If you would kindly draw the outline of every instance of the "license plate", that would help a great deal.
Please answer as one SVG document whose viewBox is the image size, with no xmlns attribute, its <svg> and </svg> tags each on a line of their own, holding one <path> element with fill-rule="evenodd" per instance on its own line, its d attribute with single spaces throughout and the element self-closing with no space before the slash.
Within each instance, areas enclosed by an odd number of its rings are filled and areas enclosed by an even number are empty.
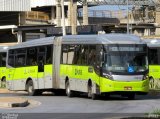
<svg viewBox="0 0 160 119">
<path fill-rule="evenodd" d="M 132 90 L 132 87 L 128 86 L 126 86 L 125 85 L 124 90 Z"/>
</svg>

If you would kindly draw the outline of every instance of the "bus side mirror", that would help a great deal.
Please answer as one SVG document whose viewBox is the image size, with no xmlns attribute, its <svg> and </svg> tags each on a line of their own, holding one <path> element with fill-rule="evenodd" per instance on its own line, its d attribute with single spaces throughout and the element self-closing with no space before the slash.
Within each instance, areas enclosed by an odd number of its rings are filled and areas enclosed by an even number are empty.
<svg viewBox="0 0 160 119">
<path fill-rule="evenodd" d="M 104 66 L 104 62 L 103 60 L 100 64 L 100 67 L 103 68 Z"/>
</svg>

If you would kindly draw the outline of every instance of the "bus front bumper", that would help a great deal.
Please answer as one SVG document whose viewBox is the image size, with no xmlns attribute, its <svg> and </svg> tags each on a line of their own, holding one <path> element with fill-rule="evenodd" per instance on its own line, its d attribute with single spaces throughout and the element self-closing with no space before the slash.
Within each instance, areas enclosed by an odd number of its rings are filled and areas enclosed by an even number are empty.
<svg viewBox="0 0 160 119">
<path fill-rule="evenodd" d="M 100 91 L 101 93 L 112 92 L 132 92 L 143 93 L 147 93 L 149 90 L 149 81 L 148 79 L 146 80 L 138 81 L 132 82 L 134 81 L 130 82 L 118 81 L 110 80 L 103 78 L 102 77 L 100 84 Z"/>
</svg>

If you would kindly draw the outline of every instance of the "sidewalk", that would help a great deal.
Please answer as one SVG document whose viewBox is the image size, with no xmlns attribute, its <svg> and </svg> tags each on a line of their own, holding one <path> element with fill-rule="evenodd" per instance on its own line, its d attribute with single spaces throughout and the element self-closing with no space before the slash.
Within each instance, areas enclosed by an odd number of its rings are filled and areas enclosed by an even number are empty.
<svg viewBox="0 0 160 119">
<path fill-rule="evenodd" d="M 20 107 L 24 107 L 28 105 L 29 104 L 28 100 L 20 97 L 0 97 L 0 108 L 5 108 Z M 10 91 L 7 89 L 0 88 L 0 94 L 10 93 L 14 93 L 16 91 Z"/>
<path fill-rule="evenodd" d="M 28 100 L 23 98 L 17 97 L 0 97 L 0 108 L 6 108 L 19 107 L 25 107 L 29 104 Z"/>
<path fill-rule="evenodd" d="M 13 93 L 15 91 L 9 91 L 9 90 L 4 88 L 0 88 L 0 94 L 7 93 Z"/>
</svg>

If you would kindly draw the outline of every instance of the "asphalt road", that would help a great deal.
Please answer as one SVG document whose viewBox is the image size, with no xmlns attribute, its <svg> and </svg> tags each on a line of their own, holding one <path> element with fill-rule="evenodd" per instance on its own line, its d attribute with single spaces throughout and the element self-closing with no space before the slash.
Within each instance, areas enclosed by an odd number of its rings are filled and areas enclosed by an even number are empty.
<svg viewBox="0 0 160 119">
<path fill-rule="evenodd" d="M 21 93 L 14 93 L 10 94 L 0 94 L 0 97 L 10 96 L 15 97 L 19 96 L 30 100 L 34 100 L 38 102 L 36 103 L 24 108 L 20 108 L 8 109 L 0 108 L 0 114 L 1 112 L 0 118 L 7 116 L 10 114 L 9 116 L 17 116 L 13 114 L 18 114 L 18 118 L 19 119 L 29 119 L 27 118 L 33 119 L 31 118 L 38 119 L 67 119 L 65 118 L 72 119 L 102 119 L 109 119 L 114 117 L 143 116 L 147 113 L 153 112 L 154 110 L 159 109 L 160 109 L 160 94 L 158 95 L 137 96 L 135 100 L 128 100 L 127 98 L 123 98 L 119 96 L 111 96 L 111 97 L 107 99 L 102 97 L 97 100 L 92 100 L 87 98 L 87 96 L 83 95 L 82 95 L 78 97 L 69 98 L 66 96 L 55 96 L 51 94 L 45 94 L 41 96 L 27 96 L 27 94 Z"/>
</svg>

